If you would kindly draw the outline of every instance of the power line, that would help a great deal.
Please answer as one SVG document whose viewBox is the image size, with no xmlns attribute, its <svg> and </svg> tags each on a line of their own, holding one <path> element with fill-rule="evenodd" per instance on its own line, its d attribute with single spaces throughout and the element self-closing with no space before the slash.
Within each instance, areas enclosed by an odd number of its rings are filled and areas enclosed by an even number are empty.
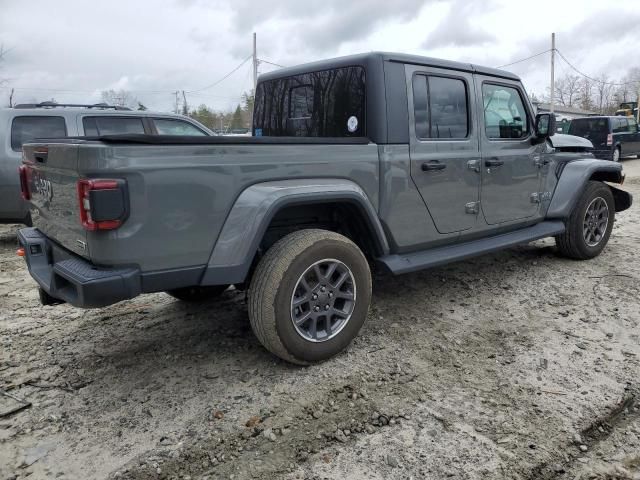
<svg viewBox="0 0 640 480">
<path fill-rule="evenodd" d="M 208 85 L 199 89 L 194 90 L 190 91 L 187 91 L 187 93 L 193 93 L 208 89 L 213 87 L 217 85 L 226 79 L 234 73 L 244 65 L 247 61 L 253 57 L 253 55 L 250 55 L 245 59 L 236 67 L 224 76 L 211 84 Z"/>
<path fill-rule="evenodd" d="M 547 53 L 551 51 L 551 49 L 550 49 L 543 51 L 528 57 L 503 65 L 501 65 L 494 68 L 502 68 L 517 64 L 535 58 L 539 56 Z"/>
<path fill-rule="evenodd" d="M 570 68 L 580 75 L 596 83 L 604 85 L 620 86 L 629 85 L 634 85 L 640 81 L 638 80 L 626 82 L 608 82 L 596 79 L 586 74 L 578 69 L 570 62 L 566 58 L 557 48 L 556 51 L 561 58 L 565 61 Z"/>
<path fill-rule="evenodd" d="M 268 61 L 264 59 L 259 59 L 260 62 L 265 63 L 281 68 L 288 68 L 286 67 L 273 62 Z"/>
</svg>

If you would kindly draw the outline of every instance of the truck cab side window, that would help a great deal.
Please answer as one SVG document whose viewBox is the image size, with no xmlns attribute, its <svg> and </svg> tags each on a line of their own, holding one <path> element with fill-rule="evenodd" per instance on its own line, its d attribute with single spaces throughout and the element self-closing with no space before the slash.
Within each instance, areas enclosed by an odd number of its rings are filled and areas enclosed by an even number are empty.
<svg viewBox="0 0 640 480">
<path fill-rule="evenodd" d="M 430 129 L 428 113 L 428 100 L 427 77 L 423 75 L 417 75 L 413 77 L 413 94 L 414 110 L 415 128 L 416 136 L 419 138 L 425 139 L 430 137 Z"/>
<path fill-rule="evenodd" d="M 65 121 L 63 117 L 51 116 L 19 116 L 14 118 L 11 128 L 11 148 L 15 151 L 20 151 L 23 144 L 38 138 L 55 138 L 66 137 L 67 133 Z"/>
<path fill-rule="evenodd" d="M 468 102 L 467 90 L 465 82 L 459 79 L 435 76 L 416 75 L 413 79 L 414 113 L 416 137 L 423 139 L 462 139 L 467 137 L 469 133 Z"/>
<path fill-rule="evenodd" d="M 485 132 L 489 139 L 519 139 L 528 136 L 528 128 L 527 113 L 523 102 L 519 92 L 517 89 L 500 85 L 484 84 L 482 88 L 483 92 Z"/>
</svg>

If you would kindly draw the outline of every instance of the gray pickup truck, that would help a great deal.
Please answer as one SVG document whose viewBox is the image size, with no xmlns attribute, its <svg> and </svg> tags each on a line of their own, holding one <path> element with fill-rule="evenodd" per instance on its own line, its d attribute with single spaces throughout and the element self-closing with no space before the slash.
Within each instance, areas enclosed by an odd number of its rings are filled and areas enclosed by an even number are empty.
<svg viewBox="0 0 640 480">
<path fill-rule="evenodd" d="M 555 237 L 559 254 L 576 259 L 594 258 L 603 250 L 611 233 L 615 213 L 631 207 L 631 195 L 609 184 L 623 182 L 622 165 L 592 158 L 590 141 L 565 135 L 553 135 L 555 119 L 547 113 L 535 116 L 519 78 L 508 72 L 474 65 L 399 54 L 367 53 L 288 68 L 259 77 L 251 137 L 183 137 L 123 135 L 54 140 L 25 145 L 21 176 L 23 194 L 31 203 L 34 227 L 21 229 L 18 236 L 31 274 L 39 285 L 43 303 L 67 302 L 80 307 L 101 307 L 148 292 L 164 291 L 184 301 L 212 298 L 231 285 L 248 291 L 248 312 L 255 335 L 270 352 L 299 365 L 324 360 L 346 348 L 365 322 L 371 298 L 371 264 L 384 272 L 400 274 L 440 265 L 546 237 Z"/>
</svg>

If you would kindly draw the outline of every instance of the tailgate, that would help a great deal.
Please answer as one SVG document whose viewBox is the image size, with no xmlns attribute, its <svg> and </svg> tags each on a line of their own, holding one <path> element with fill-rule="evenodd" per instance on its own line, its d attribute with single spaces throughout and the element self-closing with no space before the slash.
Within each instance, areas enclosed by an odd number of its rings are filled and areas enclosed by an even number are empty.
<svg viewBox="0 0 640 480">
<path fill-rule="evenodd" d="M 28 144 L 23 147 L 24 156 L 23 161 L 26 171 L 26 181 L 29 191 L 33 225 L 48 237 L 64 247 L 84 257 L 89 258 L 89 253 L 87 249 L 87 232 L 82 226 L 80 219 L 77 188 L 78 172 L 78 144 L 38 143 L 40 144 Z"/>
</svg>

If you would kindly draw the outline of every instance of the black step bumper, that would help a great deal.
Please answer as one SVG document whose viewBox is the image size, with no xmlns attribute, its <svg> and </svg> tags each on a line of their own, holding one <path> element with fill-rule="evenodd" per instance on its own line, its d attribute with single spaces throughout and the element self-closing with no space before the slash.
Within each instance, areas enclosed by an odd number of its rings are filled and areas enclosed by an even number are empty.
<svg viewBox="0 0 640 480">
<path fill-rule="evenodd" d="M 83 258 L 65 249 L 52 241 L 35 228 L 25 228 L 18 231 L 18 239 L 25 252 L 25 257 L 30 274 L 45 292 L 53 297 L 78 307 L 89 308 L 103 307 L 127 299 L 133 298 L 141 293 L 141 277 L 139 269 L 134 267 L 120 268 L 107 268 L 95 266 Z"/>
</svg>

